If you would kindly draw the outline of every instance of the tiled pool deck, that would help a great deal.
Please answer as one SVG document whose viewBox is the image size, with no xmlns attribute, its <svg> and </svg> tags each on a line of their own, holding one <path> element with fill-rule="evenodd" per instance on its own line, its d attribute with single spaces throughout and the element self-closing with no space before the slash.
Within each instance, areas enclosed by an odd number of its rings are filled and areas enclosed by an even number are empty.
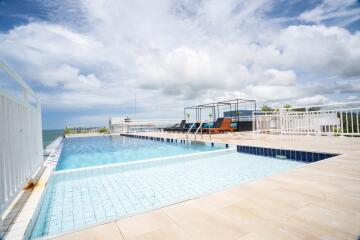
<svg viewBox="0 0 360 240">
<path fill-rule="evenodd" d="M 56 237 L 55 239 L 166 239 L 335 239 L 357 239 L 360 235 L 360 138 L 329 138 L 325 137 L 257 135 L 247 134 L 224 134 L 212 136 L 212 141 L 251 146 L 255 146 L 325 152 L 341 153 L 341 155 L 321 161 L 256 181 L 248 183 L 222 191 L 124 219 L 110 222 Z M 148 133 L 146 135 L 184 139 L 186 135 L 162 133 Z M 207 141 L 209 137 L 205 135 L 202 140 Z"/>
</svg>

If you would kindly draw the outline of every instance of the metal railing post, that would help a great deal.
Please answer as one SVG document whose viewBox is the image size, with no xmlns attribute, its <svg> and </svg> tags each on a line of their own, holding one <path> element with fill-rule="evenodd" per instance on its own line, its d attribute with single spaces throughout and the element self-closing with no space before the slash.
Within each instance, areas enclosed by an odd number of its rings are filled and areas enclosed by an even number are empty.
<svg viewBox="0 0 360 240">
<path fill-rule="evenodd" d="M 201 120 L 200 125 L 197 129 L 194 134 L 195 140 L 196 142 L 196 135 L 198 132 L 200 128 L 202 131 L 202 125 L 204 122 L 205 121 L 202 121 Z"/>
<path fill-rule="evenodd" d="M 186 134 L 186 139 L 188 143 L 188 135 L 191 130 L 196 123 L 197 122 L 194 122 L 189 129 Z"/>
<path fill-rule="evenodd" d="M 3 230 L 3 223 L 2 214 L 1 211 L 2 213 L 1 207 L 0 205 L 0 232 L 4 231 Z"/>
<path fill-rule="evenodd" d="M 208 124 L 209 132 L 209 139 L 211 140 L 212 139 L 210 127 L 210 123 Z"/>
</svg>

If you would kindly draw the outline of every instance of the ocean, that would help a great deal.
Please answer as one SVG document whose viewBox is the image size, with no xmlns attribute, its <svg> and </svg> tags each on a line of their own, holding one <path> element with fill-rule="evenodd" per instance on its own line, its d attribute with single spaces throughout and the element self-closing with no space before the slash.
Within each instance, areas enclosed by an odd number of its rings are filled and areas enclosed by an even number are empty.
<svg viewBox="0 0 360 240">
<path fill-rule="evenodd" d="M 63 136 L 64 130 L 62 129 L 59 129 L 55 130 L 44 130 L 42 131 L 43 143 L 43 148 L 45 149 L 47 145 L 48 145 L 59 136 Z"/>
</svg>

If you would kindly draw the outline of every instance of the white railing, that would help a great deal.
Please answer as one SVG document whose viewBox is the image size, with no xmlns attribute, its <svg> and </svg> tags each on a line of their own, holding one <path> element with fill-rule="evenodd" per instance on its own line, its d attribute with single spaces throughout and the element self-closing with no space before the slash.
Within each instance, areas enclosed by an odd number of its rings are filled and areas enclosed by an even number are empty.
<svg viewBox="0 0 360 240">
<path fill-rule="evenodd" d="M 168 127 L 170 127 L 176 124 L 178 124 L 182 121 L 179 119 L 117 119 L 117 122 L 110 120 L 110 124 L 109 128 L 111 133 L 134 132 L 159 131 L 158 130 Z"/>
<path fill-rule="evenodd" d="M 41 107 L 38 98 L 28 85 L 13 71 L 9 67 L 4 61 L 0 59 L 0 69 L 18 83 L 22 90 L 23 98 L 20 98 L 1 89 L 0 90 L 0 229 L 1 231 L 4 211 L 14 199 L 23 187 L 23 186 L 29 182 L 43 161 L 42 131 L 41 120 Z M 29 97 L 33 97 L 34 103 L 29 100 Z"/>
<path fill-rule="evenodd" d="M 268 112 L 257 111 L 253 113 L 253 132 L 268 133 L 295 134 L 341 136 L 360 136 L 360 102 L 352 102 L 350 103 L 339 103 L 331 105 L 327 105 L 306 107 L 300 107 L 288 109 L 283 109 L 278 111 Z"/>
<path fill-rule="evenodd" d="M 280 116 L 279 112 L 271 111 L 254 111 L 253 114 L 252 118 L 253 122 L 253 132 L 266 133 L 280 133 L 281 131 L 281 125 Z"/>
</svg>

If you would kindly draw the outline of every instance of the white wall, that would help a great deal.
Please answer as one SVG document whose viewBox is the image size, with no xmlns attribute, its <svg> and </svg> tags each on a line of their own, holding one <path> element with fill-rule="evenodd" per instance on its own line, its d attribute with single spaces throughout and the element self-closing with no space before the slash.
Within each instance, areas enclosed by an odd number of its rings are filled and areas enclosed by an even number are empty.
<svg viewBox="0 0 360 240">
<path fill-rule="evenodd" d="M 11 77 L 19 83 L 23 90 L 24 94 L 24 99 L 18 98 L 0 89 L 0 219 L 1 220 L 3 212 L 17 195 L 23 187 L 31 178 L 39 167 L 43 162 L 42 130 L 41 121 L 41 108 L 38 100 L 32 91 L 23 80 L 12 72 Z M 30 94 L 35 98 L 35 105 L 30 104 L 26 97 Z M 2 68 L 4 63 L 0 61 L 0 71 Z M 5 68 L 5 73 L 9 73 L 11 70 Z M 2 227 L 0 222 L 0 229 Z"/>
</svg>

